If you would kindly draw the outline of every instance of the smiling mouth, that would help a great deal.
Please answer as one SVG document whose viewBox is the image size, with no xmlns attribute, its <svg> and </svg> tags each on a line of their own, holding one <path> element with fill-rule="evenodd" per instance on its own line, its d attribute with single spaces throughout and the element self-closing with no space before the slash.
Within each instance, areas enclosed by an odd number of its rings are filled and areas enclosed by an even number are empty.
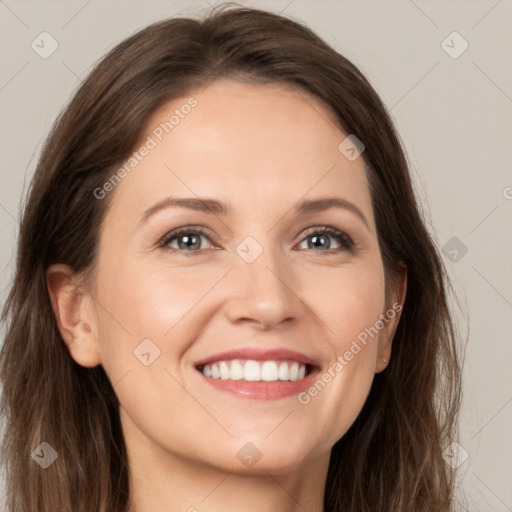
<svg viewBox="0 0 512 512">
<path fill-rule="evenodd" d="M 205 377 L 212 379 L 231 381 L 260 382 L 295 382 L 303 379 L 313 372 L 315 367 L 311 365 L 292 360 L 268 360 L 264 361 L 249 359 L 232 359 L 230 360 L 222 360 L 206 364 L 197 365 L 196 369 L 202 373 Z"/>
</svg>

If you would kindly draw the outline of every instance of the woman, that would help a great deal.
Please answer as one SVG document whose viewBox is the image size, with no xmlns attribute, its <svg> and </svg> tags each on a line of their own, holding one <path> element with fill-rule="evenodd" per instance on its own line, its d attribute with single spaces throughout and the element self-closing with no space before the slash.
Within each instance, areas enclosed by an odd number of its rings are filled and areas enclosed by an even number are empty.
<svg viewBox="0 0 512 512">
<path fill-rule="evenodd" d="M 171 19 L 147 27 L 118 45 L 93 70 L 54 126 L 37 167 L 21 225 L 16 276 L 2 316 L 8 327 L 1 355 L 2 411 L 6 418 L 3 452 L 9 510 L 40 511 L 300 510 L 317 511 L 452 511 L 454 473 L 441 454 L 455 440 L 460 394 L 459 357 L 453 323 L 447 303 L 448 280 L 441 259 L 421 217 L 398 136 L 379 97 L 357 68 L 301 24 L 265 11 L 227 5 L 215 9 L 203 20 Z"/>
</svg>

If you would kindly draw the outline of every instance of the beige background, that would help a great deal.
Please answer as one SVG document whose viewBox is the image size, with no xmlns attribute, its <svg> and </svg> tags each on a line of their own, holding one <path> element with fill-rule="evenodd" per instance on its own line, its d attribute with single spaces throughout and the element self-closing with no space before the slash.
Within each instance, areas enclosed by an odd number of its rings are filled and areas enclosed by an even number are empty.
<svg viewBox="0 0 512 512">
<path fill-rule="evenodd" d="M 239 3 L 267 8 L 302 20 L 363 70 L 391 110 L 407 150 L 417 188 L 434 233 L 452 275 L 462 303 L 461 329 L 469 335 L 465 376 L 465 395 L 462 422 L 462 444 L 457 462 L 466 451 L 469 457 L 460 465 L 460 478 L 472 512 L 512 511 L 512 347 L 510 329 L 512 314 L 512 65 L 512 0 L 434 1 L 421 0 L 371 1 L 336 1 L 276 0 Z M 46 1 L 0 0 L 0 44 L 2 49 L 0 84 L 1 147 L 0 228 L 1 302 L 5 297 L 13 269 L 20 203 L 35 168 L 41 145 L 59 111 L 99 57 L 128 35 L 151 22 L 179 14 L 188 16 L 208 7 L 207 1 Z M 45 30 L 59 43 L 56 51 L 44 60 L 31 47 L 31 43 Z M 456 58 L 450 57 L 462 51 L 465 39 L 470 46 Z"/>
</svg>

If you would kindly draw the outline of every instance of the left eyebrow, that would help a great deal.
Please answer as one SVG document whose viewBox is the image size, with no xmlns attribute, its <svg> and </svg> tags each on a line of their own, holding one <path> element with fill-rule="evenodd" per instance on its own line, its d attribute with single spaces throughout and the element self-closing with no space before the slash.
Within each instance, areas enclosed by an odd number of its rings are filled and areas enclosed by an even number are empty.
<svg viewBox="0 0 512 512">
<path fill-rule="evenodd" d="M 319 198 L 314 200 L 304 200 L 297 204 L 294 211 L 298 214 L 307 214 L 320 212 L 332 208 L 340 208 L 348 210 L 356 215 L 365 225 L 369 229 L 370 229 L 368 221 L 362 211 L 353 203 L 344 199 L 336 197 L 327 197 L 323 198 Z"/>
</svg>

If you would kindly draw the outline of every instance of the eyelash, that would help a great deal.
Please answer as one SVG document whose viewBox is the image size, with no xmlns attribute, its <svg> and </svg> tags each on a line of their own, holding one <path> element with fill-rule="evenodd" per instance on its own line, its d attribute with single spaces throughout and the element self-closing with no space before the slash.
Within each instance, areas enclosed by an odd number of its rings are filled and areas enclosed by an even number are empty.
<svg viewBox="0 0 512 512">
<path fill-rule="evenodd" d="M 210 230 L 200 227 L 189 226 L 187 227 L 179 228 L 168 233 L 163 237 L 159 243 L 159 247 L 173 253 L 181 252 L 188 256 L 195 256 L 206 250 L 198 249 L 188 251 L 179 249 L 167 247 L 169 243 L 180 236 L 185 234 L 190 235 L 203 235 L 216 244 L 220 245 L 217 238 Z M 327 255 L 331 255 L 343 252 L 353 253 L 355 244 L 349 236 L 345 233 L 329 226 L 324 226 L 307 232 L 301 242 L 305 239 L 313 235 L 329 235 L 338 241 L 342 247 L 336 249 L 332 249 L 317 251 Z M 315 250 L 309 248 L 306 250 Z"/>
</svg>

